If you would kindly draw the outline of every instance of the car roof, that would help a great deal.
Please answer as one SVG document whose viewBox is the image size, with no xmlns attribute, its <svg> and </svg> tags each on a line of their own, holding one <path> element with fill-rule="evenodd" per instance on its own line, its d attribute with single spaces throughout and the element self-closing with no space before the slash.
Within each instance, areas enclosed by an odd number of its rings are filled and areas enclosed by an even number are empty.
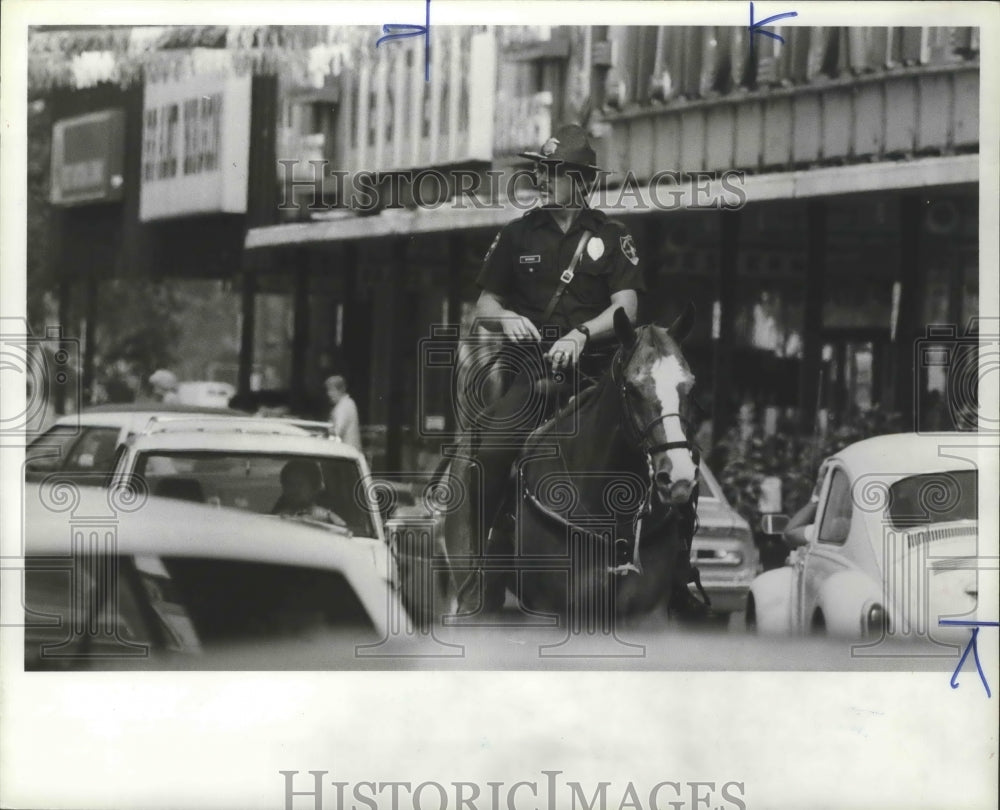
<svg viewBox="0 0 1000 810">
<path fill-rule="evenodd" d="M 141 429 L 152 417 L 182 418 L 188 416 L 198 416 L 216 419 L 226 417 L 252 418 L 247 413 L 223 408 L 211 408 L 196 406 L 141 408 L 122 410 L 118 405 L 113 408 L 99 406 L 78 413 L 66 415 L 57 419 L 53 426 L 107 427 L 120 430 L 124 428 Z"/>
<path fill-rule="evenodd" d="M 973 455 L 968 450 L 977 448 L 979 441 L 977 433 L 957 433 L 931 435 L 912 433 L 891 434 L 874 437 L 853 443 L 835 454 L 830 458 L 842 462 L 853 475 L 866 474 L 889 477 L 953 471 L 963 469 L 975 469 L 976 465 L 971 460 L 960 456 Z M 947 448 L 967 448 L 956 453 Z"/>
<path fill-rule="evenodd" d="M 131 414 L 139 412 L 190 413 L 203 413 L 238 416 L 246 416 L 248 412 L 230 408 L 189 405 L 178 403 L 152 402 L 135 402 L 133 403 L 111 403 L 89 407 L 82 411 L 79 415 L 113 413 Z"/>
<path fill-rule="evenodd" d="M 368 573 L 372 566 L 370 549 L 317 527 L 275 516 L 268 516 L 166 498 L 145 497 L 139 506 L 127 503 L 113 492 L 99 487 L 81 486 L 74 489 L 75 499 L 70 508 L 58 512 L 55 506 L 62 503 L 57 493 L 45 493 L 53 484 L 26 484 L 25 493 L 25 550 L 30 555 L 64 555 L 71 551 L 70 519 L 84 514 L 90 522 L 104 518 L 115 526 L 114 545 L 120 553 L 189 556 L 303 565 Z"/>
<path fill-rule="evenodd" d="M 163 451 L 184 451 L 189 450 L 243 453 L 265 453 L 322 456 L 359 460 L 364 457 L 351 445 L 311 434 L 300 428 L 285 425 L 279 430 L 264 432 L 240 432 L 221 429 L 208 431 L 184 430 L 178 425 L 176 429 L 160 432 L 139 434 L 134 438 L 132 446 L 136 452 Z M 266 430 L 272 420 L 260 420 Z"/>
<path fill-rule="evenodd" d="M 237 418 L 229 417 L 223 419 L 201 415 L 172 415 L 153 415 L 138 436 L 149 436 L 178 433 L 229 433 L 259 435 L 292 435 L 296 436 L 311 435 L 304 428 L 282 420 L 266 420 L 251 416 Z"/>
</svg>

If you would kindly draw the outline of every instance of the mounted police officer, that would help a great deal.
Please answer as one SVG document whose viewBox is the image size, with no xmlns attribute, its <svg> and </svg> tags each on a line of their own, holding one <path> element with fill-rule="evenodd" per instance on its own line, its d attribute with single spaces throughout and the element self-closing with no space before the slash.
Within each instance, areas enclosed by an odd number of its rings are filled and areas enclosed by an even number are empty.
<svg viewBox="0 0 1000 810">
<path fill-rule="evenodd" d="M 520 153 L 534 163 L 534 175 L 541 203 L 501 229 L 487 252 L 477 283 L 481 289 L 476 312 L 477 324 L 508 340 L 498 362 L 508 370 L 506 390 L 478 419 L 476 456 L 482 471 L 481 507 L 488 531 L 494 530 L 487 547 L 491 553 L 504 545 L 501 528 L 511 468 L 526 437 L 607 369 L 614 351 L 614 312 L 621 307 L 633 325 L 638 313 L 639 296 L 645 289 L 640 261 L 633 237 L 625 225 L 590 207 L 586 201 L 600 171 L 585 129 L 577 125 L 561 126 L 536 152 Z M 504 597 L 502 578 L 486 576 L 486 609 L 499 607 Z"/>
</svg>

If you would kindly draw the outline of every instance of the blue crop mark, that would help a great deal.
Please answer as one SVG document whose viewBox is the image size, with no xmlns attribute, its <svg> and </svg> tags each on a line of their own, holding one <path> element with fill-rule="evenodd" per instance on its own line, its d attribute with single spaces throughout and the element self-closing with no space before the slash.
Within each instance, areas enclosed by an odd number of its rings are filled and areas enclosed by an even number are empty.
<svg viewBox="0 0 1000 810">
<path fill-rule="evenodd" d="M 384 42 L 418 36 L 423 36 L 425 40 L 424 50 L 425 54 L 425 82 L 429 82 L 430 70 L 430 42 L 429 38 L 430 26 L 430 0 L 426 0 L 425 7 L 425 25 L 389 23 L 382 26 L 384 36 L 380 37 L 376 42 L 376 49 Z"/>
<path fill-rule="evenodd" d="M 1000 622 L 953 620 L 940 620 L 939 625 L 960 626 L 966 626 L 971 628 L 971 637 L 951 678 L 950 683 L 952 689 L 957 689 L 960 685 L 957 681 L 958 676 L 971 650 L 975 661 L 978 673 L 986 691 L 988 697 L 992 698 L 992 695 L 979 658 L 977 641 L 979 630 L 983 627 L 1000 627 Z"/>
<path fill-rule="evenodd" d="M 798 16 L 797 12 L 793 11 L 777 14 L 755 22 L 754 17 L 754 4 L 751 0 L 750 5 L 749 45 L 751 58 L 753 54 L 754 38 L 755 34 L 762 34 L 778 41 L 784 44 L 784 38 L 778 34 L 770 31 L 764 30 L 763 26 L 772 24 L 779 20 Z"/>
</svg>

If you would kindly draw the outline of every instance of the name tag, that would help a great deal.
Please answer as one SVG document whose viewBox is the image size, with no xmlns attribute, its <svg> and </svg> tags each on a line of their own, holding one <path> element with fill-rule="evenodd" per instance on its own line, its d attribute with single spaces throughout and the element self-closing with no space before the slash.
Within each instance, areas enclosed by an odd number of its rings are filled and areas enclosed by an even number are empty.
<svg viewBox="0 0 1000 810">
<path fill-rule="evenodd" d="M 532 264 L 539 263 L 541 258 L 540 255 L 523 255 L 519 257 L 520 264 Z"/>
</svg>

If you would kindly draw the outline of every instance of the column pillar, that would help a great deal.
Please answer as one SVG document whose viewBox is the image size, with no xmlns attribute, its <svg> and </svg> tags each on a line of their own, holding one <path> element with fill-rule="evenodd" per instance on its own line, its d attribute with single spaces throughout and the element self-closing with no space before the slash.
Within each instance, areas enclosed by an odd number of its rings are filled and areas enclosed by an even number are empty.
<svg viewBox="0 0 1000 810">
<path fill-rule="evenodd" d="M 713 311 L 713 336 L 715 343 L 712 414 L 713 426 L 713 444 L 717 443 L 734 421 L 735 403 L 732 392 L 732 355 L 735 342 L 736 297 L 740 220 L 740 211 L 720 211 L 720 258 L 717 297 L 719 318 L 717 336 L 715 330 Z"/>
<path fill-rule="evenodd" d="M 916 405 L 915 392 L 920 379 L 915 373 L 914 353 L 916 348 L 915 341 L 920 338 L 921 300 L 920 291 L 921 277 L 919 257 L 922 208 L 920 198 L 914 195 L 903 195 L 899 200 L 900 241 L 897 280 L 900 285 L 899 309 L 894 344 L 895 385 L 894 408 L 903 418 L 902 430 L 919 430 L 915 416 Z"/>
<path fill-rule="evenodd" d="M 294 254 L 295 269 L 294 274 L 292 354 L 290 389 L 290 402 L 293 413 L 301 413 L 307 405 L 308 396 L 306 374 L 306 364 L 310 334 L 309 313 L 309 277 L 308 254 L 303 250 L 296 250 Z"/>
<path fill-rule="evenodd" d="M 800 430 L 809 433 L 813 431 L 819 402 L 819 382 L 822 369 L 822 354 L 823 306 L 826 271 L 827 239 L 827 217 L 828 207 L 825 200 L 817 199 L 807 202 L 807 231 L 805 293 L 803 333 L 803 356 L 800 370 L 798 398 L 800 409 Z"/>
<path fill-rule="evenodd" d="M 84 281 L 85 287 L 85 334 L 84 351 L 82 362 L 81 405 L 86 406 L 92 403 L 94 384 L 94 368 L 98 315 L 98 300 L 99 284 L 96 274 L 96 270 L 92 265 L 87 271 Z"/>
<path fill-rule="evenodd" d="M 405 283 L 406 275 L 407 238 L 398 238 L 392 247 L 391 270 L 385 292 L 387 299 L 386 304 L 390 317 L 385 326 L 388 331 L 385 344 L 388 348 L 388 383 L 386 467 L 392 471 L 400 470 L 402 456 L 403 425 L 406 420 L 404 397 L 404 383 L 402 375 L 408 373 L 403 358 L 403 348 L 398 344 L 406 335 L 403 326 L 407 304 L 402 288 Z"/>
<path fill-rule="evenodd" d="M 255 303 L 257 287 L 257 278 L 255 270 L 244 267 L 241 282 L 241 307 L 242 323 L 237 384 L 238 394 L 241 400 L 250 395 L 251 389 L 251 377 L 254 358 L 255 314 Z"/>
</svg>

